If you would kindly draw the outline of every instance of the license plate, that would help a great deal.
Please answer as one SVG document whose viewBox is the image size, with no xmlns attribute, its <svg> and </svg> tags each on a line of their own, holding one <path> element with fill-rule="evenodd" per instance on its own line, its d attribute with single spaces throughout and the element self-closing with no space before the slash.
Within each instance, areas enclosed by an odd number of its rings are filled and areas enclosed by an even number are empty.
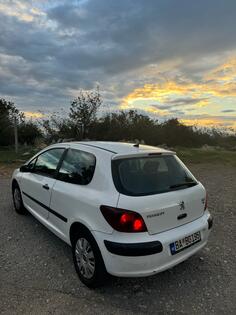
<svg viewBox="0 0 236 315">
<path fill-rule="evenodd" d="M 187 236 L 182 239 L 176 241 L 170 244 L 170 246 L 171 254 L 174 255 L 183 250 L 191 246 L 196 243 L 201 241 L 201 235 L 199 230 L 198 232 L 194 233 L 191 235 Z"/>
</svg>

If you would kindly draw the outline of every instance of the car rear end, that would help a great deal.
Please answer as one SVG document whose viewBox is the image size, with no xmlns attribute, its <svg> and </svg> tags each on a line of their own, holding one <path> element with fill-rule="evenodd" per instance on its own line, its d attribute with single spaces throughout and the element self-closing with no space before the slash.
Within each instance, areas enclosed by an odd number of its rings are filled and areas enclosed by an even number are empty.
<svg viewBox="0 0 236 315">
<path fill-rule="evenodd" d="M 107 270 L 110 274 L 121 276 L 146 276 L 170 268 L 191 256 L 206 245 L 212 224 L 212 219 L 207 207 L 207 195 L 205 189 L 173 152 L 164 151 L 139 152 L 125 155 L 114 155 L 111 162 L 114 185 L 119 194 L 117 206 L 102 205 L 100 210 L 108 224 L 113 227 L 113 233 L 105 235 L 100 232 L 96 232 L 96 238 L 102 253 Z"/>
</svg>

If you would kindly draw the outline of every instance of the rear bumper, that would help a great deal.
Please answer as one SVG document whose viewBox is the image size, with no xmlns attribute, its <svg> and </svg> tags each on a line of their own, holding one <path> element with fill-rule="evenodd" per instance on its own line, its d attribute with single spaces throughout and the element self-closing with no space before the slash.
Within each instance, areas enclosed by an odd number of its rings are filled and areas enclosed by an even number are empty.
<svg viewBox="0 0 236 315">
<path fill-rule="evenodd" d="M 207 242 L 212 224 L 212 218 L 209 212 L 207 210 L 202 217 L 192 222 L 168 231 L 154 235 L 150 235 L 147 233 L 133 233 L 135 234 L 115 232 L 110 235 L 99 232 L 94 232 L 94 235 L 100 248 L 107 271 L 113 275 L 127 277 L 139 277 L 151 275 L 165 270 L 170 268 L 187 259 L 205 246 Z M 201 234 L 201 241 L 186 249 L 174 255 L 171 254 L 169 245 L 173 242 L 199 231 Z"/>
<path fill-rule="evenodd" d="M 113 242 L 105 240 L 104 243 L 107 249 L 110 253 L 122 256 L 127 256 L 131 257 L 136 256 L 144 256 L 151 255 L 162 252 L 163 248 L 161 242 L 157 241 L 141 243 L 121 243 Z"/>
</svg>

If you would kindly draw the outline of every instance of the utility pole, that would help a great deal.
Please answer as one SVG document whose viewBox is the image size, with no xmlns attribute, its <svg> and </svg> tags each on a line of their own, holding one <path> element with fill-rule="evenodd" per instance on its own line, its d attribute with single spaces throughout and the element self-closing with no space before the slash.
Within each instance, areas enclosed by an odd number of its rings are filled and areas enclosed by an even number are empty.
<svg viewBox="0 0 236 315">
<path fill-rule="evenodd" d="M 17 155 L 18 151 L 18 133 L 17 124 L 17 120 L 15 116 L 14 121 L 14 131 L 15 145 L 15 152 Z"/>
<path fill-rule="evenodd" d="M 83 141 L 85 134 L 85 130 L 84 125 L 82 122 L 81 124 L 80 128 L 81 126 L 81 131 L 82 139 Z"/>
</svg>

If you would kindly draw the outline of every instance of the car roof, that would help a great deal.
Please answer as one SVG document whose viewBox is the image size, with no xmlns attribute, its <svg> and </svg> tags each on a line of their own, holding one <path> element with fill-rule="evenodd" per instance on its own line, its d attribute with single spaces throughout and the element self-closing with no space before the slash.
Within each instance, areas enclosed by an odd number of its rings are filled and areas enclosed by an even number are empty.
<svg viewBox="0 0 236 315">
<path fill-rule="evenodd" d="M 163 148 L 139 144 L 138 146 L 133 143 L 121 142 L 99 141 L 81 141 L 77 142 L 71 141 L 73 142 L 63 143 L 68 145 L 72 148 L 78 148 L 78 146 L 83 145 L 91 148 L 103 150 L 114 154 L 125 155 L 131 155 L 139 153 L 139 154 L 151 152 L 156 153 L 171 153 L 173 154 L 174 152 L 167 150 L 163 149 Z"/>
</svg>

